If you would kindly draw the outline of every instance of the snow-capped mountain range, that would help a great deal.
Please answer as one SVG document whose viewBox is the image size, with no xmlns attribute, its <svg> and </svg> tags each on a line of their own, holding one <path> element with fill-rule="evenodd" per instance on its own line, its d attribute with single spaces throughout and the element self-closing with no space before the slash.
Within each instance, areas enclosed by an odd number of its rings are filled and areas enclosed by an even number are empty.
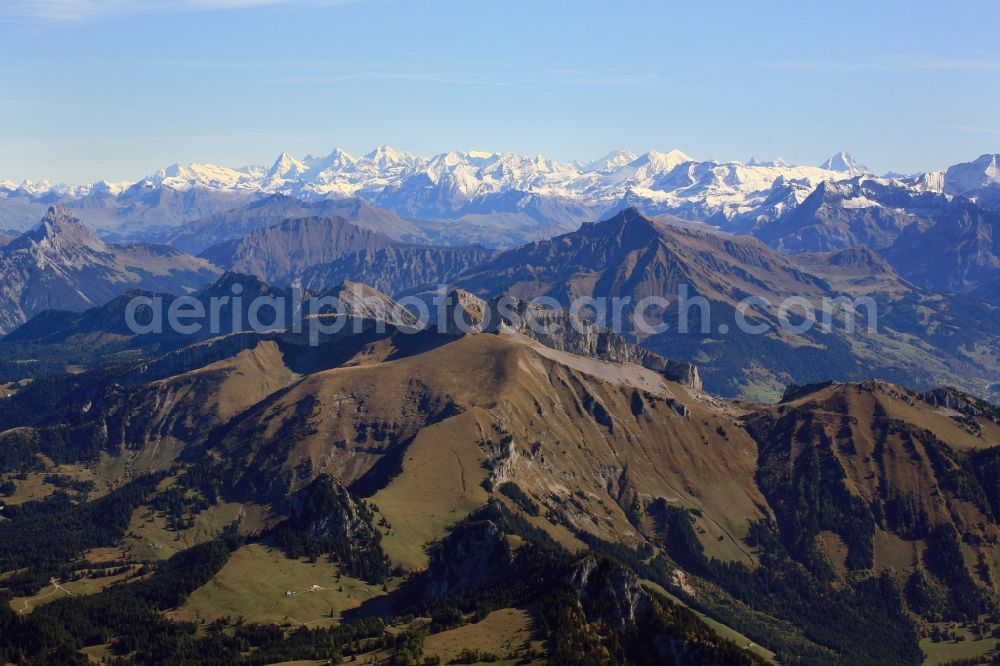
<svg viewBox="0 0 1000 666">
<path fill-rule="evenodd" d="M 541 156 L 533 158 L 513 153 L 449 152 L 426 158 L 382 146 L 359 159 L 338 148 L 326 156 L 297 159 L 285 153 L 279 156 L 270 168 L 254 167 L 230 169 L 207 165 L 175 165 L 152 174 L 142 182 L 178 190 L 202 187 L 239 191 L 279 193 L 307 200 L 358 197 L 403 216 L 421 219 L 445 219 L 492 212 L 513 213 L 531 208 L 529 200 L 503 204 L 498 197 L 513 192 L 601 209 L 618 207 L 621 203 L 642 203 L 657 210 L 703 220 L 732 221 L 766 203 L 775 185 L 791 185 L 802 199 L 820 182 L 850 178 L 865 169 L 845 152 L 828 160 L 824 167 L 790 166 L 781 161 L 752 163 L 700 161 L 676 149 L 665 152 L 651 151 L 638 155 L 621 148 L 587 164 L 554 161 Z"/>
<path fill-rule="evenodd" d="M 137 237 L 277 193 L 308 201 L 357 198 L 407 219 L 439 223 L 427 235 L 436 240 L 508 243 L 550 236 L 632 204 L 652 214 L 669 214 L 735 231 L 751 231 L 780 218 L 803 203 L 821 184 L 860 179 L 883 185 L 891 183 L 912 191 L 974 198 L 1000 186 L 1000 168 L 995 154 L 939 171 L 913 175 L 876 177 L 847 152 L 838 152 L 819 166 L 793 166 L 780 159 L 772 161 L 723 162 L 698 160 L 677 149 L 638 155 L 621 148 L 589 163 L 561 162 L 538 156 L 475 151 L 442 153 L 428 158 L 382 146 L 359 158 L 337 148 L 327 155 L 297 158 L 283 152 L 271 165 L 232 168 L 208 164 L 170 165 L 134 183 L 102 181 L 82 186 L 0 181 L 0 229 L 22 229 L 38 220 L 38 207 L 55 203 L 79 210 L 80 217 L 105 234 Z M 876 204 L 859 199 L 846 205 L 861 207 Z M 496 227 L 504 227 L 504 236 L 496 236 Z"/>
</svg>

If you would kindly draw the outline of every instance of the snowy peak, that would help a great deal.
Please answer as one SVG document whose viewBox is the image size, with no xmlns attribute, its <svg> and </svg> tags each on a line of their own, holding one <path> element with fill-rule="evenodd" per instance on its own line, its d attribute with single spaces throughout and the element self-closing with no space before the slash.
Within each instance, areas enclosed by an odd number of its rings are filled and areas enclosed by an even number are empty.
<svg viewBox="0 0 1000 666">
<path fill-rule="evenodd" d="M 943 189 L 946 194 L 974 198 L 982 189 L 993 186 L 1000 186 L 1000 154 L 985 154 L 970 162 L 957 164 L 948 168 L 944 175 Z"/>
<path fill-rule="evenodd" d="M 410 164 L 415 161 L 415 156 L 408 153 L 398 151 L 388 146 L 381 146 L 363 157 L 366 162 L 379 169 L 387 169 L 401 165 Z"/>
<path fill-rule="evenodd" d="M 81 218 L 108 227 L 106 210 L 127 224 L 146 224 L 142 216 L 165 217 L 171 225 L 274 194 L 308 202 L 359 199 L 402 218 L 418 221 L 476 220 L 475 226 L 450 226 L 447 234 L 451 242 L 476 241 L 502 245 L 533 240 L 571 230 L 608 212 L 633 204 L 653 215 L 668 215 L 744 232 L 779 219 L 803 203 L 819 185 L 862 178 L 867 182 L 881 181 L 918 192 L 945 192 L 985 201 L 1000 201 L 1000 155 L 986 155 L 943 172 L 931 172 L 907 178 L 877 179 L 846 151 L 836 154 L 819 166 L 789 165 L 782 160 L 751 159 L 745 163 L 695 159 L 679 149 L 636 154 L 622 147 L 588 163 L 568 162 L 510 152 L 450 151 L 425 158 L 382 145 L 359 159 L 338 148 L 324 156 L 295 157 L 284 152 L 268 167 L 227 168 L 208 164 L 174 164 L 134 184 L 70 186 L 0 183 L 0 203 L 9 200 L 15 211 L 24 207 L 24 198 L 37 208 L 15 228 L 28 228 L 42 204 L 62 203 L 80 211 Z M 869 197 L 853 196 L 848 205 L 866 209 L 874 205 Z M 413 222 L 406 234 L 410 240 L 421 238 L 421 222 Z M 497 216 L 495 225 L 486 223 L 485 216 Z"/>
<path fill-rule="evenodd" d="M 310 171 L 318 173 L 329 169 L 336 170 L 344 169 L 353 165 L 358 161 L 355 157 L 338 147 L 333 150 L 329 155 L 322 157 L 307 156 L 303 161 Z"/>
<path fill-rule="evenodd" d="M 679 149 L 673 149 L 667 152 L 649 151 L 631 163 L 637 166 L 644 166 L 648 167 L 650 172 L 663 173 L 669 172 L 679 165 L 685 163 L 694 161 L 694 159 Z"/>
<path fill-rule="evenodd" d="M 870 173 L 869 168 L 861 164 L 849 153 L 845 151 L 842 151 L 832 156 L 820 165 L 820 168 L 831 171 L 835 171 L 849 174 L 853 176 L 860 175 L 864 175 Z"/>
<path fill-rule="evenodd" d="M 610 152 L 601 158 L 590 163 L 583 167 L 582 171 L 586 173 L 595 172 L 608 172 L 626 165 L 636 160 L 639 157 L 634 153 L 624 148 L 620 148 Z"/>
<path fill-rule="evenodd" d="M 27 179 L 25 179 L 18 185 L 16 189 L 22 192 L 32 195 L 40 195 L 45 194 L 53 190 L 55 188 L 47 179 L 37 183 Z"/>
<path fill-rule="evenodd" d="M 753 167 L 763 167 L 786 168 L 790 167 L 789 163 L 780 157 L 770 161 L 761 159 L 753 155 L 745 164 L 746 166 Z"/>
<path fill-rule="evenodd" d="M 176 163 L 164 169 L 159 170 L 144 180 L 151 181 L 154 185 L 164 186 L 177 190 L 185 190 L 191 187 L 198 186 L 209 187 L 219 189 L 234 189 L 248 184 L 253 178 L 252 174 L 229 168 L 210 164 L 190 164 L 184 165 Z"/>
<path fill-rule="evenodd" d="M 283 152 L 276 160 L 266 174 L 268 179 L 279 179 L 284 180 L 298 178 L 308 171 L 308 167 L 305 163 L 294 158 L 288 152 Z"/>
</svg>

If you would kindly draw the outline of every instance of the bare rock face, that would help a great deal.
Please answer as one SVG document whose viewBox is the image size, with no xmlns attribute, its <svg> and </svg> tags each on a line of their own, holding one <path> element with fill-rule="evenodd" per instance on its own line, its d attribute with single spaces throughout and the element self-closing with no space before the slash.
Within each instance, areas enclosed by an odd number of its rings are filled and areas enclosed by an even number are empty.
<svg viewBox="0 0 1000 666">
<path fill-rule="evenodd" d="M 701 381 L 697 367 L 692 364 L 674 361 L 630 342 L 623 336 L 609 329 L 595 325 L 568 312 L 509 296 L 495 298 L 488 302 L 464 290 L 455 290 L 448 296 L 447 325 L 446 333 L 450 335 L 485 332 L 494 334 L 504 328 L 527 336 L 550 348 L 581 356 L 622 364 L 635 364 L 659 372 L 671 380 L 696 389 L 701 389 Z"/>
<path fill-rule="evenodd" d="M 345 281 L 339 285 L 319 294 L 320 297 L 334 297 L 339 303 L 339 312 L 349 317 L 384 321 L 396 326 L 409 327 L 416 327 L 419 323 L 415 315 L 397 302 L 375 289 L 367 285 L 351 281 Z"/>
<path fill-rule="evenodd" d="M 635 573 L 610 560 L 588 555 L 575 565 L 565 581 L 577 597 L 580 610 L 589 622 L 607 625 L 619 637 L 629 657 L 629 663 L 683 664 L 692 663 L 755 663 L 752 657 L 733 645 L 723 649 L 727 654 L 724 661 L 720 661 L 718 653 L 712 654 L 719 647 L 711 645 L 718 640 L 698 623 L 693 613 L 655 596 L 641 584 Z"/>
<path fill-rule="evenodd" d="M 487 521 L 460 524 L 451 535 L 432 550 L 423 592 L 425 597 L 429 599 L 479 587 L 501 578 L 508 573 L 514 561 L 510 545 L 493 522 Z"/>
<path fill-rule="evenodd" d="M 491 307 L 484 300 L 465 290 L 457 289 L 449 293 L 444 304 L 444 328 L 440 331 L 447 335 L 458 336 L 470 333 L 479 333 L 484 331 L 492 319 Z"/>
<path fill-rule="evenodd" d="M 632 343 L 623 336 L 609 329 L 600 327 L 564 311 L 549 308 L 511 297 L 500 297 L 490 303 L 497 329 L 501 324 L 539 341 L 546 346 L 566 352 L 621 364 L 632 363 L 661 373 L 669 379 L 696 389 L 701 389 L 701 382 L 697 367 L 692 364 L 674 361 Z M 532 325 L 532 321 L 543 325 Z"/>
<path fill-rule="evenodd" d="M 376 530 L 371 526 L 370 512 L 353 498 L 345 487 L 328 475 L 321 475 L 309 486 L 294 494 L 290 501 L 289 512 L 290 518 L 310 536 L 318 538 L 330 536 L 341 537 L 350 541 L 365 541 L 376 540 Z"/>
<path fill-rule="evenodd" d="M 951 387 L 940 387 L 931 391 L 919 395 L 920 400 L 928 404 L 952 410 L 970 417 L 981 417 L 1000 423 L 1000 409 L 985 401 Z"/>
<path fill-rule="evenodd" d="M 593 556 L 588 556 L 579 562 L 570 574 L 568 583 L 576 592 L 585 606 L 601 609 L 602 619 L 619 631 L 630 631 L 636 629 L 648 615 L 653 612 L 654 602 L 649 592 L 642 587 L 634 573 L 618 566 L 614 566 Z"/>
<path fill-rule="evenodd" d="M 373 524 L 373 513 L 365 504 L 356 500 L 344 486 L 328 474 L 321 474 L 311 483 L 291 496 L 288 506 L 288 519 L 271 531 L 272 540 L 290 557 L 315 556 L 326 553 L 343 566 L 345 572 L 371 582 L 381 582 L 389 572 L 389 561 L 381 547 L 381 534 Z"/>
</svg>

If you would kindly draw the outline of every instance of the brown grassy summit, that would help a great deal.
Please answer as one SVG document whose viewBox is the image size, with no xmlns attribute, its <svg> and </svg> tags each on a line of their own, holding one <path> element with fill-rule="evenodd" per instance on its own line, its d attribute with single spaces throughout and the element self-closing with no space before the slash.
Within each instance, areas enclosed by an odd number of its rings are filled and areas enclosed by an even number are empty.
<svg viewBox="0 0 1000 666">
<path fill-rule="evenodd" d="M 557 513 L 567 524 L 611 540 L 639 538 L 624 508 L 636 501 L 662 497 L 680 505 L 699 506 L 714 523 L 713 532 L 726 537 L 734 554 L 761 499 L 751 482 L 756 458 L 755 446 L 726 416 L 715 413 L 688 389 L 640 366 L 615 364 L 552 350 L 515 333 L 465 336 L 426 352 L 390 362 L 329 370 L 308 377 L 234 421 L 220 443 L 226 458 L 248 461 L 239 471 L 248 494 L 271 492 L 271 483 L 295 470 L 329 471 L 359 493 L 372 494 L 393 525 L 434 519 L 443 528 L 442 518 L 460 506 L 467 512 L 503 484 L 514 480 L 546 510 Z M 414 488 L 426 483 L 420 494 L 441 492 L 440 504 L 399 503 L 406 515 L 392 516 L 392 499 L 401 488 Z M 287 493 L 307 481 L 310 476 L 293 478 Z"/>
</svg>

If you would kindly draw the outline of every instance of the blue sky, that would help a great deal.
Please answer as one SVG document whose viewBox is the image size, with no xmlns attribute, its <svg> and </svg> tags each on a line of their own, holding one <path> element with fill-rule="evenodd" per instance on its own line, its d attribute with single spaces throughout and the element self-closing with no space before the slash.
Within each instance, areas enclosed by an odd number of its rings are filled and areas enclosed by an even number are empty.
<svg viewBox="0 0 1000 666">
<path fill-rule="evenodd" d="M 752 155 L 813 164 L 845 147 L 876 171 L 934 169 L 1000 149 L 1000 3 L 830 2 L 485 2 L 441 0 L 284 0 L 5 0 L 0 7 L 0 54 L 4 73 L 0 96 L 0 178 L 83 182 L 101 178 L 134 179 L 174 162 L 210 162 L 232 166 L 270 163 L 279 152 L 326 154 L 336 145 L 359 155 L 382 143 L 424 155 L 449 150 L 507 150 L 562 159 L 592 159 L 620 146 L 635 150 L 680 148 L 697 158 L 746 159 Z"/>
</svg>

